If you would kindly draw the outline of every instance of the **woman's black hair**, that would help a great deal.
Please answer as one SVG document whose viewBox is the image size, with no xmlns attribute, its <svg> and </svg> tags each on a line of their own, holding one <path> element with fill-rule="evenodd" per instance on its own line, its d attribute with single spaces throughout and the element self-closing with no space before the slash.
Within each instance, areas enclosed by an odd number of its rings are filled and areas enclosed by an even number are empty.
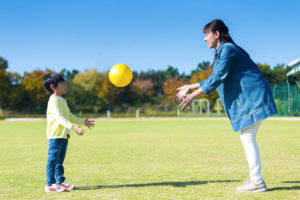
<svg viewBox="0 0 300 200">
<path fill-rule="evenodd" d="M 219 19 L 216 19 L 210 22 L 211 23 L 206 24 L 203 30 L 204 33 L 206 34 L 210 32 L 215 33 L 217 32 L 215 31 L 219 31 L 220 35 L 220 42 L 226 43 L 228 42 L 232 43 L 236 46 L 243 52 L 248 56 L 250 55 L 243 49 L 235 43 L 229 34 L 229 30 L 227 26 L 225 25 L 223 21 Z M 216 55 L 215 57 L 212 66 L 214 65 L 216 59 Z"/>
<path fill-rule="evenodd" d="M 57 84 L 60 82 L 64 82 L 65 81 L 63 77 L 59 74 L 55 73 L 53 73 L 45 75 L 44 79 L 43 80 L 43 85 L 47 91 L 51 94 L 53 94 L 54 91 L 50 88 L 50 85 L 53 84 L 55 88 L 56 86 L 57 88 Z"/>
</svg>

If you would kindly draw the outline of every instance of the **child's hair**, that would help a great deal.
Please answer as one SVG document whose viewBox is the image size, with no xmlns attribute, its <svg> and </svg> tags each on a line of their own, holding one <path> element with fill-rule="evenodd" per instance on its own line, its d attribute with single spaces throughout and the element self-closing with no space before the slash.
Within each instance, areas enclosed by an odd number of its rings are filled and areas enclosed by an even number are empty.
<svg viewBox="0 0 300 200">
<path fill-rule="evenodd" d="M 50 87 L 51 83 L 52 85 L 53 83 L 54 87 L 57 87 L 57 85 L 59 82 L 63 82 L 65 81 L 63 77 L 59 74 L 55 73 L 53 73 L 45 75 L 44 79 L 43 80 L 43 85 L 47 91 L 51 94 L 53 94 L 53 90 Z"/>
</svg>

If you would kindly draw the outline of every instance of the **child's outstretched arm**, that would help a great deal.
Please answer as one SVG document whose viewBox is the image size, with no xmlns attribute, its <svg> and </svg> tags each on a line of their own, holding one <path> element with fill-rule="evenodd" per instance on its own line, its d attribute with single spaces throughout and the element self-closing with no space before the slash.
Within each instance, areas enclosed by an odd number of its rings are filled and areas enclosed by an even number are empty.
<svg viewBox="0 0 300 200">
<path fill-rule="evenodd" d="M 81 118 L 74 115 L 70 112 L 69 116 L 69 120 L 73 123 L 78 124 L 85 124 L 85 120 Z"/>
<path fill-rule="evenodd" d="M 90 129 L 95 126 L 94 122 L 96 121 L 91 120 L 88 118 L 87 117 L 84 121 L 82 118 L 76 116 L 71 113 L 70 112 L 69 118 L 72 123 L 80 124 L 84 124 L 86 126 Z"/>
</svg>

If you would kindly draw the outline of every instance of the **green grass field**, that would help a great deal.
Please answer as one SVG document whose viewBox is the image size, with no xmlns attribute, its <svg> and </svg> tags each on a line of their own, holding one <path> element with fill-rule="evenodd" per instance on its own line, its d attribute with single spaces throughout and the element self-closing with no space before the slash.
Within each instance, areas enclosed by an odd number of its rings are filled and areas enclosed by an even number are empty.
<svg viewBox="0 0 300 200">
<path fill-rule="evenodd" d="M 0 199 L 126 199 L 130 200 L 137 199 L 185 199 L 189 200 L 198 199 L 277 199 L 300 199 L 300 121 L 264 121 L 258 135 L 258 141 L 261 153 L 264 178 L 270 191 L 262 193 L 239 193 L 235 191 L 236 186 L 241 185 L 248 176 L 248 167 L 238 133 L 232 131 L 229 121 L 217 120 L 155 120 L 125 121 L 111 120 L 109 121 L 97 121 L 95 128 L 87 131 L 84 136 L 71 135 L 65 162 L 65 174 L 68 182 L 76 185 L 78 190 L 70 192 L 48 194 L 44 192 L 46 163 L 47 159 L 47 140 L 45 134 L 46 122 L 0 122 L 0 136 L 1 140 L 0 151 Z"/>
</svg>

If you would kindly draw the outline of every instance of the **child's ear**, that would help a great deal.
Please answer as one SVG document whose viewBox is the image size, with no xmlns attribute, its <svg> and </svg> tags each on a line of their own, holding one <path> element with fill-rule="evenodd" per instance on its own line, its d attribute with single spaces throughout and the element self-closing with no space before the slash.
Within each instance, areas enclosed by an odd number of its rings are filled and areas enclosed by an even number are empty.
<svg viewBox="0 0 300 200">
<path fill-rule="evenodd" d="M 53 85 L 55 84 L 50 84 L 50 87 L 53 91 L 57 88 Z"/>
</svg>

